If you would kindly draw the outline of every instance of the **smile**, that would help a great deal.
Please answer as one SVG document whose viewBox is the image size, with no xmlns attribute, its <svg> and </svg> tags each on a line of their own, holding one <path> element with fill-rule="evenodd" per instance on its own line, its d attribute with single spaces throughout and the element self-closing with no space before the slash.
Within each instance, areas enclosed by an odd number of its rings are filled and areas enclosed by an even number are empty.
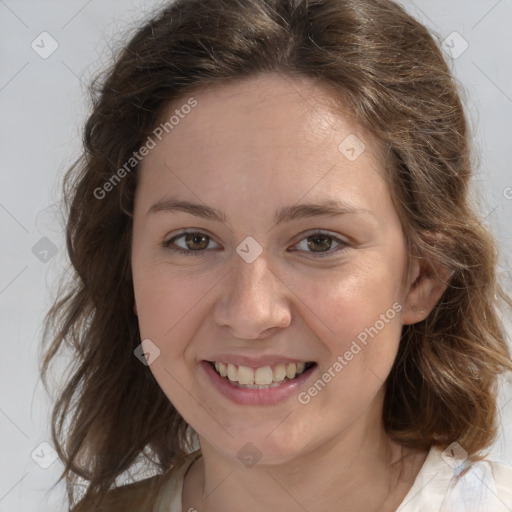
<svg viewBox="0 0 512 512">
<path fill-rule="evenodd" d="M 274 366 L 265 366 L 257 368 L 252 368 L 245 366 L 239 366 L 235 364 L 216 361 L 214 362 L 209 362 L 218 375 L 235 385 L 249 389 L 265 389 L 279 386 L 288 381 L 295 379 L 316 363 L 310 362 L 286 363 L 278 364 Z"/>
<path fill-rule="evenodd" d="M 265 406 L 272 405 L 286 401 L 297 395 L 319 366 L 316 362 L 289 361 L 281 362 L 272 357 L 272 361 L 260 361 L 258 368 L 253 362 L 250 367 L 232 362 L 203 360 L 200 365 L 203 373 L 207 378 L 206 389 L 214 389 L 226 398 L 239 405 Z M 251 364 L 251 362 L 240 361 L 238 357 L 240 363 Z"/>
</svg>

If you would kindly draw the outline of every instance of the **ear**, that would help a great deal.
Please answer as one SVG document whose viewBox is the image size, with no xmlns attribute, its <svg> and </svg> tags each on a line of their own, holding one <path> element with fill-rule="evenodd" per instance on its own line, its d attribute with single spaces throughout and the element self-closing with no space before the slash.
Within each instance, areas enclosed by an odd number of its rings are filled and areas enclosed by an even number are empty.
<svg viewBox="0 0 512 512">
<path fill-rule="evenodd" d="M 401 321 L 405 325 L 417 323 L 427 318 L 430 313 L 441 298 L 453 273 L 454 272 L 438 262 L 434 262 L 428 258 L 423 257 L 415 259 L 412 265 L 404 301 L 405 306 Z"/>
</svg>

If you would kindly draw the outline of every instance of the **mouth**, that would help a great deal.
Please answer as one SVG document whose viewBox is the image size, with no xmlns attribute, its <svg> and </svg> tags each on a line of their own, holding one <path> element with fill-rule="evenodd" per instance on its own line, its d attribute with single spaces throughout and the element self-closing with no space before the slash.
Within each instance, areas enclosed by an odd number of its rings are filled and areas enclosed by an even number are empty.
<svg viewBox="0 0 512 512">
<path fill-rule="evenodd" d="M 297 379 L 302 375 L 317 365 L 315 362 L 294 362 L 281 363 L 271 366 L 265 366 L 257 368 L 253 368 L 219 361 L 207 361 L 216 374 L 233 386 L 248 389 L 256 389 L 263 390 L 282 386 L 286 383 Z"/>
</svg>

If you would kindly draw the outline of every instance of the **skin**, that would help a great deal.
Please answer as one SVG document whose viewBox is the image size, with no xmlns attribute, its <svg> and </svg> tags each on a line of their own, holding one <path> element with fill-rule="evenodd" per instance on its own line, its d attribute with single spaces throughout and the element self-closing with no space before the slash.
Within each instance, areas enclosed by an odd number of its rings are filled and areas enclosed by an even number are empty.
<svg viewBox="0 0 512 512">
<path fill-rule="evenodd" d="M 381 424 L 385 380 L 396 356 L 402 325 L 421 321 L 428 315 L 446 288 L 432 273 L 433 262 L 415 258 L 406 276 L 406 251 L 402 228 L 383 173 L 382 155 L 376 140 L 351 118 L 335 109 L 328 92 L 309 80 L 266 74 L 201 90 L 193 94 L 199 104 L 147 155 L 141 165 L 134 212 L 132 266 L 136 305 L 142 339 L 150 339 L 161 351 L 149 368 L 171 402 L 199 435 L 203 456 L 189 469 L 184 483 L 183 511 L 193 507 L 199 511 L 243 510 L 338 511 L 341 502 L 351 511 L 393 511 L 402 502 L 426 456 L 425 452 L 403 448 L 389 439 Z M 317 363 L 317 368 L 301 390 L 306 389 L 344 353 L 358 334 L 374 324 L 396 302 L 404 307 L 306 406 L 298 402 L 296 394 L 282 403 L 264 406 L 237 405 L 226 398 L 211 385 L 198 363 L 220 353 L 251 355 L 277 354 Z M 278 209 L 299 203 L 317 203 L 328 199 L 343 200 L 363 212 L 308 217 L 275 224 L 273 215 Z M 220 222 L 179 211 L 149 211 L 152 205 L 171 196 L 223 210 L 227 221 Z M 186 228 L 209 236 L 204 243 L 186 243 L 185 236 L 174 241 L 180 248 L 201 248 L 200 255 L 183 256 L 161 245 Z M 337 146 L 352 133 L 367 147 L 357 159 L 351 162 Z M 246 263 L 235 250 L 250 235 L 264 250 L 253 263 Z M 315 257 L 322 249 L 318 244 L 309 249 L 307 242 L 318 229 L 332 237 L 329 256 Z M 261 458 L 256 465 L 247 468 L 236 455 L 248 441 L 258 448 Z M 166 119 L 189 98 L 170 104 Z M 337 240 L 348 243 L 341 252 Z"/>
</svg>

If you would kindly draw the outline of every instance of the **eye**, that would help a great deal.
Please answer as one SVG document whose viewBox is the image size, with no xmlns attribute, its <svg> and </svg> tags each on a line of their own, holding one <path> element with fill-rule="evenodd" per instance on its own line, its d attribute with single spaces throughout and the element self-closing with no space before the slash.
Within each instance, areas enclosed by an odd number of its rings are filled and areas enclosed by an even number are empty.
<svg viewBox="0 0 512 512">
<path fill-rule="evenodd" d="M 162 246 L 175 252 L 189 256 L 200 256 L 204 255 L 204 251 L 208 246 L 211 239 L 209 236 L 201 232 L 185 232 L 171 238 L 163 242 Z M 175 243 L 178 239 L 183 239 L 184 247 L 180 246 Z"/>
<path fill-rule="evenodd" d="M 318 231 L 308 235 L 302 239 L 300 241 L 295 247 L 299 247 L 299 250 L 304 250 L 307 252 L 314 253 L 314 257 L 324 257 L 333 255 L 335 253 L 341 252 L 350 246 L 348 243 L 330 234 Z M 338 246 L 333 250 L 331 250 L 333 242 Z"/>
<path fill-rule="evenodd" d="M 349 244 L 337 237 L 320 231 L 316 231 L 301 239 L 295 246 L 300 250 L 313 253 L 314 257 L 326 257 L 342 251 L 348 248 Z M 216 243 L 205 233 L 193 231 L 195 232 L 185 232 L 175 236 L 165 241 L 161 245 L 165 248 L 187 256 L 203 256 L 210 243 L 211 242 Z M 182 238 L 182 246 L 175 243 Z M 338 245 L 332 251 L 333 242 Z"/>
</svg>

